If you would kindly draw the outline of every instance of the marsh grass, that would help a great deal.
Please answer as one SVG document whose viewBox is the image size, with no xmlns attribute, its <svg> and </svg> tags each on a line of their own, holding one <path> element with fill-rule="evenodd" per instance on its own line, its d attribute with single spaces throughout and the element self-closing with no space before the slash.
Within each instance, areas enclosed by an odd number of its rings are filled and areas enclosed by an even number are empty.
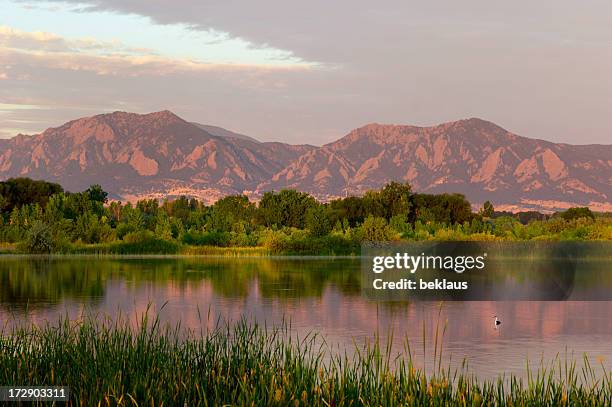
<svg viewBox="0 0 612 407">
<path fill-rule="evenodd" d="M 16 245 L 12 243 L 0 242 L 0 253 L 10 253 L 15 251 L 16 247 Z"/>
<path fill-rule="evenodd" d="M 110 243 L 87 244 L 77 243 L 69 245 L 66 251 L 69 254 L 87 254 L 104 255 L 108 254 L 115 255 L 159 254 L 177 254 L 181 251 L 181 246 L 178 242 L 154 238 L 150 238 L 139 241 L 118 241 Z"/>
<path fill-rule="evenodd" d="M 158 319 L 149 319 L 146 312 L 135 324 L 124 318 L 113 320 L 88 317 L 76 322 L 63 319 L 56 325 L 18 327 L 4 330 L 0 338 L 0 385 L 70 385 L 73 405 L 296 405 L 321 406 L 375 405 L 380 406 L 411 405 L 453 406 L 514 405 L 611 405 L 612 387 L 609 373 L 598 374 L 586 356 L 581 370 L 568 356 L 558 357 L 548 366 L 543 363 L 523 381 L 514 377 L 502 377 L 495 381 L 481 382 L 469 374 L 465 360 L 455 371 L 442 365 L 442 353 L 445 328 L 437 321 L 431 349 L 427 348 L 423 333 L 423 357 L 433 357 L 433 371 L 429 372 L 417 368 L 413 362 L 414 350 L 405 339 L 403 355 L 392 356 L 393 334 L 384 343 L 378 335 L 361 345 L 356 342 L 353 354 L 331 352 L 324 339 L 314 333 L 297 340 L 288 322 L 273 329 L 243 320 L 231 325 L 217 322 L 211 330 L 185 333 L 180 324 L 173 328 L 161 325 Z"/>
<path fill-rule="evenodd" d="M 263 257 L 272 255 L 269 249 L 262 247 L 228 247 L 206 246 L 186 246 L 181 250 L 181 254 L 186 255 L 203 255 L 212 256 L 235 257 Z"/>
</svg>

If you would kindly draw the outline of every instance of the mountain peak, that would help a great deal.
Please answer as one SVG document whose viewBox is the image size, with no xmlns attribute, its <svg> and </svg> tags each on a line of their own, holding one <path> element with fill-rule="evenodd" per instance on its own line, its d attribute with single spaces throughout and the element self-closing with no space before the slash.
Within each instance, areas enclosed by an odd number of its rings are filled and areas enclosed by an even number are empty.
<svg viewBox="0 0 612 407">
<path fill-rule="evenodd" d="M 485 130 L 502 130 L 507 133 L 506 130 L 492 122 L 478 117 L 470 117 L 472 118 L 461 119 L 433 125 L 426 126 L 410 125 L 388 124 L 374 122 L 368 123 L 358 128 L 354 129 L 351 133 L 362 133 L 400 130 L 432 129 L 437 128 L 462 128 L 470 130 L 478 129 Z"/>
<path fill-rule="evenodd" d="M 455 121 L 458 123 L 467 123 L 477 125 L 489 125 L 494 124 L 493 122 L 477 117 L 469 117 L 471 118 L 462 119 Z"/>
<path fill-rule="evenodd" d="M 34 136 L 22 136 L 0 142 L 0 178 L 23 176 L 60 182 L 69 190 L 77 191 L 97 182 L 120 199 L 159 198 L 187 195 L 199 197 L 209 203 L 224 195 L 248 193 L 257 198 L 265 191 L 293 188 L 310 193 L 323 200 L 378 188 L 392 180 L 410 183 L 417 192 L 462 192 L 474 203 L 486 201 L 526 208 L 560 208 L 565 206 L 588 205 L 599 210 L 611 209 L 612 146 L 571 146 L 517 136 L 488 121 L 475 117 L 427 127 L 371 123 L 354 130 L 341 139 L 321 147 L 293 146 L 280 143 L 261 143 L 218 127 L 188 123 L 169 110 L 139 114 L 118 111 L 76 120 Z"/>
<path fill-rule="evenodd" d="M 175 122 L 179 121 L 184 122 L 184 120 L 169 110 L 161 110 L 163 111 L 154 112 L 143 114 L 134 113 L 122 111 L 116 111 L 109 113 L 100 114 L 89 118 L 84 118 L 80 120 L 94 119 L 98 119 L 117 120 L 121 121 L 126 120 L 140 120 L 144 121 L 149 120 L 154 120 Z"/>
<path fill-rule="evenodd" d="M 183 120 L 177 115 L 171 111 L 169 110 L 161 110 L 163 111 L 154 112 L 143 115 L 145 116 L 156 119 L 177 120 Z"/>
<path fill-rule="evenodd" d="M 490 121 L 480 118 L 474 117 L 470 117 L 472 118 L 463 119 L 452 122 L 446 123 L 447 125 L 464 127 L 469 130 L 477 129 L 482 130 L 490 130 L 508 132 L 507 130 Z"/>
</svg>

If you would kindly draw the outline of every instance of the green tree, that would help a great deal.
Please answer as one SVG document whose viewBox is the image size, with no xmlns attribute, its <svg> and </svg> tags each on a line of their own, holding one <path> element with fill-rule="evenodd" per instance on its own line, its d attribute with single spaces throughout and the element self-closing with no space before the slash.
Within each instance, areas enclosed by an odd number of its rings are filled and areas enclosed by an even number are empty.
<svg viewBox="0 0 612 407">
<path fill-rule="evenodd" d="M 329 205 L 334 218 L 339 222 L 345 220 L 353 227 L 354 227 L 363 222 L 367 215 L 364 203 L 364 199 L 361 197 L 350 196 L 342 199 L 338 199 L 331 201 Z"/>
<path fill-rule="evenodd" d="M 161 208 L 166 212 L 168 216 L 173 217 L 180 219 L 183 224 L 186 224 L 189 218 L 190 214 L 192 210 L 193 200 L 190 201 L 186 196 L 181 196 L 173 201 L 165 200 Z"/>
<path fill-rule="evenodd" d="M 159 210 L 159 205 L 157 199 L 147 199 L 143 200 L 139 200 L 136 204 L 136 208 L 142 213 L 143 217 L 143 227 L 152 231 L 155 229 L 157 222 L 157 217 Z"/>
<path fill-rule="evenodd" d="M 114 238 L 112 229 L 108 223 L 106 217 L 99 218 L 95 213 L 88 213 L 80 216 L 76 219 L 73 235 L 73 240 L 78 240 L 82 242 L 91 244 L 111 241 Z"/>
<path fill-rule="evenodd" d="M 108 193 L 104 191 L 100 185 L 96 184 L 89 186 L 89 188 L 85 191 L 89 196 L 90 200 L 101 203 L 102 204 L 106 204 L 108 200 Z"/>
<path fill-rule="evenodd" d="M 62 193 L 51 195 L 45 207 L 44 214 L 44 220 L 49 224 L 57 223 L 64 219 L 66 196 Z"/>
<path fill-rule="evenodd" d="M 38 181 L 27 178 L 12 178 L 0 183 L 0 193 L 4 198 L 4 210 L 11 212 L 13 208 L 36 203 L 43 208 L 51 195 L 58 193 L 63 192 L 62 187 L 58 184 L 42 181 Z"/>
<path fill-rule="evenodd" d="M 361 234 L 361 239 L 364 241 L 388 241 L 393 239 L 395 235 L 389 226 L 384 218 L 380 217 L 376 217 L 369 215 L 364 221 L 360 228 Z"/>
<path fill-rule="evenodd" d="M 461 224 L 471 221 L 472 216 L 471 205 L 462 194 L 445 194 L 436 195 L 428 194 L 413 194 L 412 201 L 414 210 L 409 218 L 412 223 L 420 220 L 423 222 L 432 222 L 443 223 L 448 225 Z"/>
<path fill-rule="evenodd" d="M 369 216 L 372 216 L 386 218 L 387 212 L 384 206 L 383 201 L 381 197 L 380 191 L 367 191 L 362 198 L 363 202 L 364 219 Z"/>
<path fill-rule="evenodd" d="M 257 217 L 258 223 L 264 226 L 270 227 L 274 225 L 301 228 L 305 228 L 305 216 L 308 209 L 318 204 L 316 200 L 309 194 L 292 190 L 283 190 L 278 193 L 270 192 L 266 192 L 260 201 L 257 213 Z"/>
<path fill-rule="evenodd" d="M 127 210 L 126 219 L 128 225 L 135 231 L 143 230 L 145 226 L 145 221 L 144 216 L 142 212 L 139 208 L 134 208 L 129 204 L 124 208 Z"/>
<path fill-rule="evenodd" d="M 166 214 L 162 212 L 157 217 L 155 229 L 155 233 L 156 237 L 166 240 L 171 240 L 173 237 L 172 230 L 172 226 L 169 218 Z"/>
<path fill-rule="evenodd" d="M 211 211 L 208 223 L 210 228 L 210 229 L 223 232 L 227 232 L 232 230 L 232 225 L 239 222 L 244 222 L 250 225 L 255 215 L 255 205 L 249 201 L 248 197 L 243 195 L 236 195 L 232 196 L 228 196 L 219 200 L 211 207 Z"/>
<path fill-rule="evenodd" d="M 411 225 L 407 222 L 406 217 L 405 215 L 396 215 L 391 218 L 389 222 L 389 226 L 395 231 L 401 235 L 402 235 L 411 231 Z"/>
<path fill-rule="evenodd" d="M 495 235 L 502 237 L 508 237 L 512 236 L 516 226 L 521 224 L 514 218 L 507 216 L 502 216 L 494 219 L 494 231 Z"/>
<path fill-rule="evenodd" d="M 93 201 L 90 198 L 89 194 L 85 192 L 79 193 L 72 193 L 66 194 L 66 199 L 64 205 L 64 215 L 66 218 L 75 220 L 78 216 L 93 212 L 97 212 L 101 210 L 102 206 L 100 205 L 95 205 Z"/>
<path fill-rule="evenodd" d="M 480 212 L 481 215 L 486 218 L 491 218 L 494 216 L 494 212 L 495 212 L 493 204 L 489 201 L 487 200 L 483 205 L 483 206 Z"/>
<path fill-rule="evenodd" d="M 140 209 L 133 207 L 130 202 L 121 208 L 121 222 L 117 225 L 116 229 L 116 233 L 118 238 L 122 239 L 128 234 L 137 232 L 145 230 L 145 220 L 143 215 Z"/>
<path fill-rule="evenodd" d="M 595 217 L 592 211 L 587 207 L 574 207 L 568 209 L 560 214 L 561 217 L 566 220 L 570 220 L 582 218 L 586 218 L 594 220 Z"/>
<path fill-rule="evenodd" d="M 8 206 L 8 202 L 6 198 L 1 194 L 0 195 L 0 214 L 1 216 L 4 211 L 4 209 Z"/>
<path fill-rule="evenodd" d="M 328 235 L 332 229 L 332 221 L 328 210 L 326 206 L 319 204 L 308 209 L 306 215 L 305 224 L 306 228 L 310 231 L 310 234 L 316 237 L 320 237 Z"/>
<path fill-rule="evenodd" d="M 380 192 L 380 201 L 384 209 L 384 217 L 389 220 L 395 216 L 403 216 L 407 218 L 411 208 L 411 186 L 408 184 L 403 184 L 396 182 L 392 182 L 385 185 Z"/>
<path fill-rule="evenodd" d="M 111 225 L 115 226 L 122 221 L 122 212 L 123 206 L 121 202 L 113 201 L 106 207 L 105 212 L 108 218 Z"/>
</svg>

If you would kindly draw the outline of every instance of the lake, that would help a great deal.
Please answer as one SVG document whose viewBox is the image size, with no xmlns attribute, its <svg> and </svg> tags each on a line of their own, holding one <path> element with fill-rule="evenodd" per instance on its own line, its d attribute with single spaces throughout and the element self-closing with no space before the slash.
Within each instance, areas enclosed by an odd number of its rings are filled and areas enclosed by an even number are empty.
<svg viewBox="0 0 612 407">
<path fill-rule="evenodd" d="M 525 377 L 527 358 L 535 365 L 551 360 L 559 353 L 562 359 L 566 352 L 579 360 L 587 352 L 592 363 L 612 369 L 612 301 L 454 301 L 376 302 L 362 297 L 360 260 L 353 258 L 258 258 L 158 257 L 132 258 L 61 257 L 43 258 L 0 255 L 0 320 L 5 328 L 24 321 L 39 324 L 57 321 L 60 315 L 75 319 L 88 312 L 113 318 L 121 314 L 134 320 L 149 307 L 163 322 L 195 330 L 211 328 L 219 321 L 235 321 L 243 317 L 271 325 L 290 321 L 293 334 L 303 337 L 311 331 L 319 332 L 336 351 L 353 350 L 354 342 L 361 343 L 378 331 L 383 341 L 393 332 L 393 353 L 404 352 L 403 340 L 408 338 L 417 366 L 432 370 L 434 334 L 438 323 L 440 333 L 446 325 L 443 343 L 443 360 L 457 367 L 466 358 L 471 372 L 482 378 L 492 378 L 504 373 Z M 503 321 L 499 330 L 493 327 L 494 314 Z M 425 358 L 423 354 L 423 329 L 425 333 Z"/>
</svg>

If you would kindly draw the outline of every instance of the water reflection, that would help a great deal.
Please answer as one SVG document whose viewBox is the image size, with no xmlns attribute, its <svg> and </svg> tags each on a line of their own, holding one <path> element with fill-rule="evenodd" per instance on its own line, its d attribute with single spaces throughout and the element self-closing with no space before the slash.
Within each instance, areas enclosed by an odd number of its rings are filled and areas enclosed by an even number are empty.
<svg viewBox="0 0 612 407">
<path fill-rule="evenodd" d="M 352 348 L 354 337 L 360 342 L 378 330 L 384 340 L 391 331 L 396 339 L 394 352 L 403 352 L 402 338 L 409 338 L 418 364 L 431 368 L 432 359 L 430 349 L 440 310 L 439 302 L 371 302 L 361 296 L 360 261 L 355 259 L 244 259 L 214 258 L 163 258 L 129 259 L 0 257 L 0 317 L 3 325 L 25 320 L 40 323 L 56 320 L 61 313 L 77 319 L 85 310 L 112 316 L 119 314 L 132 317 L 150 307 L 166 322 L 193 329 L 212 328 L 218 318 L 234 321 L 244 316 L 271 324 L 290 318 L 295 334 L 304 335 L 313 330 L 321 332 L 329 342 L 339 346 Z M 482 377 L 493 377 L 503 372 L 524 375 L 526 357 L 536 361 L 569 351 L 580 357 L 583 352 L 588 352 L 594 360 L 601 359 L 607 368 L 612 369 L 612 349 L 609 345 L 612 338 L 612 302 L 556 302 L 483 301 L 479 302 L 449 302 L 442 304 L 439 327 L 446 325 L 444 351 L 448 361 L 451 355 L 456 364 L 466 356 L 473 372 Z M 504 320 L 501 330 L 493 329 L 493 314 Z M 425 329 L 426 355 L 422 353 L 423 329 Z"/>
</svg>

